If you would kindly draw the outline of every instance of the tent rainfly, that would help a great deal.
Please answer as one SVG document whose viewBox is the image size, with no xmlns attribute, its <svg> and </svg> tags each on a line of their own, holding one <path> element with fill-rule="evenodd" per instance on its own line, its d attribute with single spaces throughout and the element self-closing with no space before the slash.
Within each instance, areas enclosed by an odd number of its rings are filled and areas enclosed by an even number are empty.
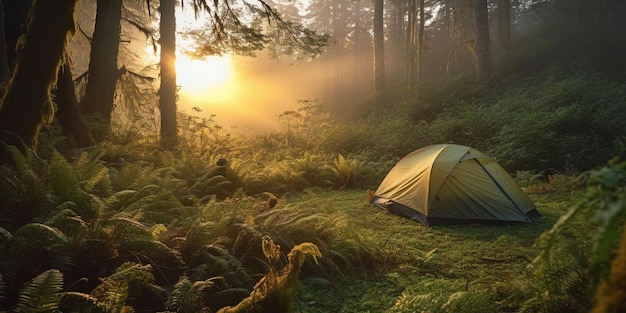
<svg viewBox="0 0 626 313">
<path fill-rule="evenodd" d="M 508 173 L 495 161 L 480 151 L 466 146 L 451 144 L 437 144 L 423 147 L 410 153 L 398 162 L 381 183 L 375 193 L 368 192 L 369 202 L 390 212 L 417 221 L 426 226 L 436 225 L 495 222 L 531 222 L 540 215 L 534 204 Z"/>
</svg>

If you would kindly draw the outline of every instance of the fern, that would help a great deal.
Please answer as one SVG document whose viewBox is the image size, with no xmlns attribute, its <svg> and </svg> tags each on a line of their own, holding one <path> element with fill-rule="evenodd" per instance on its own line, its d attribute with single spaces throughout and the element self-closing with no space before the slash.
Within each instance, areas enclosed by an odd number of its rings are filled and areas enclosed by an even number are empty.
<svg viewBox="0 0 626 313">
<path fill-rule="evenodd" d="M 63 270 L 70 268 L 72 264 L 72 255 L 70 249 L 70 241 L 62 232 L 55 228 L 43 224 L 31 223 L 22 227 L 13 234 L 8 243 L 6 252 L 2 258 L 12 260 L 18 267 L 25 267 L 36 263 L 40 264 L 43 257 L 52 268 Z"/>
<path fill-rule="evenodd" d="M 161 288 L 155 284 L 150 265 L 142 265 L 126 262 L 119 266 L 114 273 L 101 280 L 101 284 L 92 291 L 91 295 L 95 300 L 97 307 L 106 312 L 118 312 L 127 311 L 129 308 L 128 304 L 145 292 L 155 293 L 159 294 L 163 292 Z"/>
<path fill-rule="evenodd" d="M 16 308 L 16 312 L 22 313 L 41 312 L 58 312 L 59 303 L 62 295 L 63 276 L 59 270 L 55 269 L 50 269 L 40 274 L 29 283 L 26 286 L 21 292 L 19 297 L 19 301 Z"/>
<path fill-rule="evenodd" d="M 560 311 L 563 307 L 569 310 L 588 311 L 591 307 L 591 296 L 599 283 L 607 277 L 610 261 L 613 257 L 613 250 L 617 246 L 622 228 L 626 219 L 626 205 L 623 198 L 626 185 L 626 163 L 612 164 L 602 169 L 590 172 L 589 175 L 586 199 L 572 208 L 555 223 L 552 228 L 541 236 L 542 251 L 532 264 L 539 284 L 536 298 L 545 306 L 547 311 Z M 587 234 L 595 234 L 591 238 Z"/>
<path fill-rule="evenodd" d="M 322 257 L 321 253 L 315 245 L 310 243 L 303 243 L 296 246 L 290 251 L 287 257 L 287 264 L 283 268 L 279 268 L 281 256 L 280 247 L 276 245 L 269 236 L 264 236 L 262 245 L 264 253 L 270 263 L 270 269 L 267 275 L 262 278 L 254 287 L 249 296 L 233 307 L 228 306 L 219 310 L 218 313 L 255 312 L 289 312 L 295 299 L 299 272 L 302 265 L 306 257 L 310 256 L 317 262 L 318 258 Z"/>
<path fill-rule="evenodd" d="M 415 294 L 411 291 L 405 289 L 396 300 L 394 306 L 387 310 L 386 313 L 402 313 L 425 312 L 441 312 L 440 308 L 444 303 L 445 299 L 438 295 L 432 293 L 426 294 Z"/>
<path fill-rule="evenodd" d="M 81 216 L 76 213 L 76 204 L 72 202 L 64 202 L 51 211 L 44 219 L 44 224 L 58 229 L 74 241 L 84 238 L 87 234 L 89 230 L 88 224 L 83 220 Z"/>
<path fill-rule="evenodd" d="M 306 206 L 301 207 L 288 207 L 275 209 L 258 215 L 255 220 L 258 229 L 264 233 L 271 234 L 276 242 L 280 243 L 285 249 L 289 249 L 302 242 L 310 242 L 319 247 L 326 257 L 321 261 L 322 265 L 318 267 L 334 273 L 340 272 L 340 267 L 366 262 L 371 259 L 371 248 L 364 242 L 364 238 L 354 231 L 347 222 L 347 216 L 337 213 L 332 215 L 318 212 L 313 212 Z"/>
<path fill-rule="evenodd" d="M 206 247 L 206 263 L 208 267 L 207 270 L 208 277 L 223 277 L 225 282 L 230 286 L 235 287 L 250 287 L 253 278 L 250 275 L 249 269 L 244 266 L 240 260 L 233 255 L 226 249 L 215 244 L 213 244 Z"/>
<path fill-rule="evenodd" d="M 329 174 L 329 180 L 333 185 L 336 188 L 340 190 L 357 187 L 360 179 L 365 170 L 362 162 L 355 159 L 350 160 L 345 158 L 343 155 L 339 154 L 332 164 L 325 167 Z"/>
<path fill-rule="evenodd" d="M 202 307 L 201 296 L 201 291 L 206 285 L 206 283 L 194 283 L 186 277 L 182 276 L 175 285 L 166 302 L 166 308 L 168 312 L 187 313 L 201 312 Z"/>
<path fill-rule="evenodd" d="M 11 166 L 5 165 L 0 165 L 0 221 L 5 228 L 10 231 L 14 231 L 23 225 L 33 221 L 36 217 L 41 215 L 50 201 L 49 196 L 48 180 L 47 176 L 48 172 L 48 166 L 45 161 L 31 154 L 27 156 L 23 155 L 13 146 L 6 147 L 12 162 Z"/>
<path fill-rule="evenodd" d="M 83 219 L 88 220 L 97 217 L 100 208 L 91 205 L 98 203 L 92 201 L 93 197 L 107 197 L 110 192 L 110 182 L 108 169 L 103 165 L 99 159 L 103 153 L 93 154 L 83 153 L 72 163 L 68 162 L 60 153 L 54 152 L 50 160 L 49 172 L 50 182 L 50 188 L 58 204 L 69 201 L 77 204 L 76 208 L 77 212 Z"/>
</svg>

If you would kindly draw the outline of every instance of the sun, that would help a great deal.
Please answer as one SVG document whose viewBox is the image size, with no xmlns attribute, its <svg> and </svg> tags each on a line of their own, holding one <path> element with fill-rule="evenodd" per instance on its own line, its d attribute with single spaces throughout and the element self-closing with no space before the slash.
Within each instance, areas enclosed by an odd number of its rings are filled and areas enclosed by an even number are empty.
<svg viewBox="0 0 626 313">
<path fill-rule="evenodd" d="M 223 87 L 233 79 L 233 72 L 232 59 L 230 55 L 222 56 L 211 56 L 204 59 L 193 59 L 182 52 L 176 59 L 177 84 L 181 86 L 181 92 L 189 94 L 194 94 L 199 95 L 215 89 Z"/>
</svg>

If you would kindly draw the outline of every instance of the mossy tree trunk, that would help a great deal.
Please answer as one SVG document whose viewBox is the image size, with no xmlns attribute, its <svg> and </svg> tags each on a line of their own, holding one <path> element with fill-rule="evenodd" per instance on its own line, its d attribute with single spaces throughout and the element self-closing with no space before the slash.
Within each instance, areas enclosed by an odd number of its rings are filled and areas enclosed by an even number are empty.
<svg viewBox="0 0 626 313">
<path fill-rule="evenodd" d="M 111 116 L 113 109 L 113 102 L 116 89 L 116 85 L 120 75 L 120 71 L 117 62 L 121 29 L 121 23 L 122 0 L 97 0 L 97 6 L 96 19 L 93 37 L 91 45 L 88 82 L 85 91 L 85 95 L 81 101 L 80 106 L 83 112 L 87 115 L 96 115 L 102 119 L 103 125 L 103 129 L 109 129 Z M 100 134 L 101 137 L 106 134 Z"/>
<path fill-rule="evenodd" d="M 170 148 L 176 145 L 177 141 L 176 101 L 176 74 L 175 63 L 176 57 L 175 53 L 176 47 L 176 21 L 175 14 L 176 0 L 161 0 L 159 10 L 161 15 L 160 20 L 160 42 L 161 46 L 160 63 L 160 78 L 159 103 L 161 118 L 161 145 L 166 148 Z"/>
<path fill-rule="evenodd" d="M 43 124 L 51 121 L 54 115 L 54 109 L 51 99 L 51 91 L 56 84 L 58 70 L 62 63 L 67 42 L 75 30 L 75 13 L 78 0 L 35 0 L 32 5 L 30 13 L 30 22 L 25 35 L 20 38 L 17 62 L 3 98 L 0 104 L 0 137 L 5 143 L 17 145 L 23 150 L 29 148 L 36 149 L 37 143 L 37 137 Z"/>
</svg>

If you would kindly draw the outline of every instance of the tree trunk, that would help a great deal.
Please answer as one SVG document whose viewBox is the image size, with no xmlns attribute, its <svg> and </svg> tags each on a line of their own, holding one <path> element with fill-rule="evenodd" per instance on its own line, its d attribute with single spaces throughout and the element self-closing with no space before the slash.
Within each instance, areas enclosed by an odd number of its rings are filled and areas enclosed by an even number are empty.
<svg viewBox="0 0 626 313">
<path fill-rule="evenodd" d="M 417 63 L 416 61 L 417 69 L 417 79 L 419 82 L 422 78 L 423 73 L 422 62 L 423 55 L 424 49 L 425 25 L 425 7 L 424 0 L 419 0 L 419 20 L 420 20 L 418 36 L 418 40 Z"/>
<path fill-rule="evenodd" d="M 374 79 L 376 98 L 380 101 L 385 98 L 385 71 L 384 48 L 384 33 L 383 16 L 384 4 L 383 0 L 374 0 L 374 26 L 373 24 L 374 32 Z"/>
<path fill-rule="evenodd" d="M 176 0 L 161 0 L 159 10 L 161 15 L 160 22 L 160 42 L 161 46 L 160 65 L 160 78 L 159 103 L 161 118 L 161 146 L 168 148 L 175 146 L 177 142 L 176 100 L 176 74 L 175 63 L 176 57 L 175 53 L 176 47 L 176 42 L 175 38 L 176 30 L 176 21 L 175 12 Z"/>
<path fill-rule="evenodd" d="M 28 15 L 32 4 L 32 0 L 2 0 L 5 13 L 4 17 L 5 37 L 7 48 L 7 59 L 9 67 L 9 77 L 16 62 L 16 48 L 18 40 L 22 35 L 26 34 L 27 29 Z"/>
<path fill-rule="evenodd" d="M 407 90 L 410 92 L 412 89 L 414 80 L 415 80 L 417 69 L 417 62 L 416 58 L 417 50 L 417 12 L 415 4 L 415 0 L 409 0 L 407 6 L 408 13 L 407 22 L 407 57 L 406 70 Z"/>
<path fill-rule="evenodd" d="M 95 114 L 104 119 L 105 129 L 108 129 L 110 125 L 111 114 L 113 110 L 113 101 L 117 82 L 119 78 L 119 72 L 117 63 L 121 26 L 120 27 L 121 16 L 122 0 L 98 0 L 95 26 L 91 46 L 88 82 L 86 86 L 85 93 L 80 105 L 84 113 L 91 115 Z"/>
<path fill-rule="evenodd" d="M 94 145 L 94 140 L 81 113 L 75 92 L 75 88 L 70 67 L 68 58 L 66 56 L 66 60 L 58 75 L 58 79 L 57 88 L 55 92 L 55 100 L 58 109 L 56 117 L 64 133 L 72 136 L 79 147 L 85 147 Z"/>
<path fill-rule="evenodd" d="M 50 97 L 51 91 L 57 80 L 58 69 L 61 65 L 67 42 L 75 30 L 75 22 L 74 18 L 78 0 L 35 0 L 30 12 L 30 23 L 26 34 L 20 41 L 20 50 L 18 54 L 18 60 L 5 94 L 0 104 L 0 138 L 10 145 L 16 145 L 24 151 L 28 148 L 35 150 L 37 145 L 37 137 L 43 124 L 51 121 L 54 115 L 54 108 Z"/>
<path fill-rule="evenodd" d="M 9 65 L 7 52 L 8 52 L 7 46 L 7 42 L 5 32 L 5 17 L 4 4 L 0 0 L 0 82 L 4 87 L 4 83 L 8 82 L 10 75 Z M 5 90 L 0 90 L 1 95 Z"/>
<path fill-rule="evenodd" d="M 498 29 L 498 41 L 500 49 L 503 53 L 509 52 L 511 48 L 511 4 L 510 0 L 499 0 Z"/>
<path fill-rule="evenodd" d="M 474 0 L 474 19 L 475 43 L 474 47 L 475 51 L 475 64 L 478 77 L 481 79 L 488 77 L 491 73 L 492 69 L 489 32 L 488 17 L 487 0 Z"/>
</svg>

